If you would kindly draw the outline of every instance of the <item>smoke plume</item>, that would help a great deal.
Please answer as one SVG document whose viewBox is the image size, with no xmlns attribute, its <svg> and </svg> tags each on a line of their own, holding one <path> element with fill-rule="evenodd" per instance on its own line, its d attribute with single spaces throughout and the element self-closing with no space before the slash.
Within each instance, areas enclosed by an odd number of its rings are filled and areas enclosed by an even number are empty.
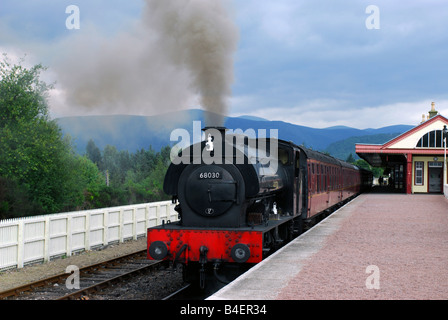
<svg viewBox="0 0 448 320">
<path fill-rule="evenodd" d="M 233 82 L 233 62 L 238 40 L 238 32 L 223 0 L 145 0 L 145 6 L 140 19 L 131 30 L 108 38 L 93 29 L 89 30 L 89 35 L 83 34 L 70 40 L 61 46 L 59 62 L 56 67 L 58 82 L 64 88 L 67 102 L 76 106 L 115 113 L 154 114 L 189 107 L 197 101 L 204 109 L 225 116 L 228 110 L 227 101 L 231 94 L 231 86 Z M 222 125 L 222 119 L 207 119 L 207 125 Z"/>
</svg>

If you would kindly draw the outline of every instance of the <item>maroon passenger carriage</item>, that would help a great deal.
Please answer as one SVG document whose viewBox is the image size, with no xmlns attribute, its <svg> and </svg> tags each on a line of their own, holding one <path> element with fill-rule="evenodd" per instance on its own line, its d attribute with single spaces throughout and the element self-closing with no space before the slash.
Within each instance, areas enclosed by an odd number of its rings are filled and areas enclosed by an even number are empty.
<svg viewBox="0 0 448 320">
<path fill-rule="evenodd" d="M 346 162 L 337 159 L 319 152 L 299 147 L 301 151 L 302 157 L 306 159 L 307 180 L 307 190 L 305 191 L 307 198 L 306 205 L 302 208 L 304 221 L 310 221 L 315 217 L 330 210 L 335 206 L 341 205 L 349 199 L 371 187 L 373 177 L 371 172 Z"/>
<path fill-rule="evenodd" d="M 180 221 L 164 223 L 160 226 L 149 228 L 147 235 L 149 259 L 166 260 L 183 265 L 186 281 L 199 281 L 202 288 L 209 279 L 215 278 L 221 281 L 228 275 L 230 281 L 234 268 L 244 270 L 259 262 L 303 231 L 304 227 L 314 222 L 331 208 L 337 206 L 371 186 L 372 173 L 319 152 L 300 147 L 293 143 L 271 138 L 257 139 L 225 134 L 225 128 L 204 128 L 205 133 L 210 139 L 184 149 L 168 168 L 164 183 L 164 191 L 172 196 Z M 214 147 L 210 150 L 209 143 L 214 138 Z"/>
</svg>

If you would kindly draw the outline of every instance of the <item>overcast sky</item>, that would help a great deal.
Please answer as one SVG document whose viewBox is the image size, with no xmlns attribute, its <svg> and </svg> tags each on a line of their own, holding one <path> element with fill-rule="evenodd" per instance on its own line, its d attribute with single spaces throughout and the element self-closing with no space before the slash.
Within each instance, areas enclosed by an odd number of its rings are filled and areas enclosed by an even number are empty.
<svg viewBox="0 0 448 320">
<path fill-rule="evenodd" d="M 448 118 L 448 2 L 444 0 L 417 0 L 401 1 L 379 0 L 227 0 L 228 11 L 238 30 L 238 44 L 234 57 L 234 79 L 229 106 L 229 116 L 250 115 L 320 128 L 338 125 L 345 125 L 358 128 L 376 128 L 397 124 L 418 125 L 423 113 L 428 113 L 432 100 L 441 114 Z M 52 116 L 99 114 L 153 114 L 170 110 L 164 105 L 175 105 L 172 109 L 197 107 L 191 88 L 184 84 L 187 76 L 171 68 L 165 68 L 165 61 L 156 55 L 157 43 L 147 39 L 158 36 L 147 30 L 143 33 L 141 21 L 145 1 L 103 0 L 0 0 L 0 52 L 6 52 L 11 59 L 27 54 L 26 62 L 30 64 L 41 63 L 49 68 L 43 79 L 55 83 L 55 89 L 51 92 L 50 107 Z M 101 83 L 112 86 L 112 101 L 90 99 L 91 103 L 87 106 L 66 97 L 73 86 L 90 98 L 100 91 L 88 92 L 93 77 L 91 72 L 101 65 L 115 71 L 104 73 Z M 66 10 L 70 4 L 79 7 L 79 29 L 68 29 L 66 21 L 75 12 Z M 132 85 L 128 89 L 113 81 L 114 77 Z M 375 6 L 373 11 L 366 10 L 371 4 Z M 70 27 L 76 20 L 69 20 Z M 178 3 L 184 0 L 170 0 Z"/>
</svg>

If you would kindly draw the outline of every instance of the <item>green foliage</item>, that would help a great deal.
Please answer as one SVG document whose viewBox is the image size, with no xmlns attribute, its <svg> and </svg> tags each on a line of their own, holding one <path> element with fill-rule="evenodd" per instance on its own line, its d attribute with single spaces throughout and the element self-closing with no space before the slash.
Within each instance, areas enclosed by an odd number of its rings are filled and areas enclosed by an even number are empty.
<svg viewBox="0 0 448 320">
<path fill-rule="evenodd" d="M 349 163 L 354 163 L 355 161 L 355 159 L 352 153 L 351 152 L 345 161 Z"/>
<path fill-rule="evenodd" d="M 28 69 L 20 65 L 12 65 L 5 54 L 0 66 L 0 176 L 13 183 L 29 197 L 29 201 L 38 208 L 37 212 L 58 211 L 65 199 L 59 181 L 61 177 L 65 175 L 64 167 L 65 154 L 70 150 L 70 146 L 63 140 L 59 127 L 52 121 L 48 120 L 48 110 L 46 100 L 47 90 L 51 87 L 39 80 L 40 72 L 46 70 L 40 64 Z"/>
<path fill-rule="evenodd" d="M 169 164 L 170 148 L 167 146 L 157 154 L 150 146 L 148 150 L 141 149 L 132 154 L 127 151 L 118 151 L 115 147 L 107 145 L 104 149 L 102 154 L 100 170 L 104 173 L 108 183 L 107 188 L 103 191 L 107 192 L 107 196 L 103 200 L 110 204 L 129 204 L 166 200 L 169 198 L 163 192 L 163 183 L 165 174 Z"/>
<path fill-rule="evenodd" d="M 41 208 L 37 204 L 32 201 L 27 188 L 25 185 L 19 185 L 16 179 L 12 178 L 0 177 L 0 219 L 20 217 L 28 213 L 36 214 L 42 214 L 43 212 Z"/>
<path fill-rule="evenodd" d="M 47 120 L 48 116 L 46 97 L 47 97 L 47 92 L 52 86 L 48 85 L 44 82 L 40 80 L 40 72 L 46 70 L 43 66 L 39 64 L 29 69 L 25 68 L 21 64 L 17 65 L 12 65 L 6 54 L 3 54 L 3 61 L 0 61 L 0 126 L 8 125 L 14 127 L 23 123 L 38 122 L 42 120 Z M 24 62 L 22 58 L 20 62 Z"/>
<path fill-rule="evenodd" d="M 86 155 L 92 162 L 98 166 L 101 166 L 102 164 L 101 160 L 102 160 L 101 156 L 101 152 L 99 148 L 97 147 L 92 139 L 90 139 L 87 144 L 86 149 Z"/>
<path fill-rule="evenodd" d="M 353 164 L 359 167 L 372 171 L 374 177 L 378 177 L 382 175 L 383 175 L 384 168 L 378 167 L 373 167 L 366 162 L 365 160 L 361 159 L 354 161 Z"/>
</svg>

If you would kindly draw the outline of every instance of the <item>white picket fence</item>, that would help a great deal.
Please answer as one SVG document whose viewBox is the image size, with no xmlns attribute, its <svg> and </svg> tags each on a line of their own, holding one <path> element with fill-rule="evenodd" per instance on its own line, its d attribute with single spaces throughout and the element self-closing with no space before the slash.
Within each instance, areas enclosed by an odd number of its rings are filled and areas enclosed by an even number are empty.
<svg viewBox="0 0 448 320">
<path fill-rule="evenodd" d="M 113 243 L 118 243 L 145 236 L 147 228 L 159 225 L 164 221 L 176 221 L 178 216 L 171 201 L 149 203 L 109 208 L 72 212 L 5 220 L 0 220 L 0 270 L 19 268 L 32 263 L 45 262 L 57 257 L 70 256 L 75 253 L 87 250 L 92 250 Z"/>
</svg>

